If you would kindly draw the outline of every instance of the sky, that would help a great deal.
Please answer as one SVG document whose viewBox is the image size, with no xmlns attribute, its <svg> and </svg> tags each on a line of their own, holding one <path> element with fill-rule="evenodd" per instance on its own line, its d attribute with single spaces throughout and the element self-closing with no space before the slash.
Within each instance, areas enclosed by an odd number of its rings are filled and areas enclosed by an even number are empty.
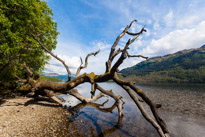
<svg viewBox="0 0 205 137">
<path fill-rule="evenodd" d="M 91 56 L 89 59 L 87 68 L 82 70 L 82 73 L 96 72 L 94 74 L 101 74 L 105 72 L 105 63 L 107 60 L 109 55 L 110 49 L 116 38 L 132 20 L 137 19 L 137 22 L 133 24 L 129 31 L 134 32 L 139 32 L 144 25 L 147 32 L 142 34 L 131 46 L 130 44 L 129 54 L 136 55 L 143 55 L 149 57 L 162 56 L 167 54 L 171 54 L 184 49 L 198 48 L 205 44 L 205 0 L 47 0 L 48 6 L 52 9 L 54 16 L 54 21 L 57 22 L 59 35 L 58 36 L 58 43 L 56 48 L 53 52 L 65 61 L 74 75 L 80 64 L 80 56 L 84 60 L 87 54 L 101 50 L 99 54 L 95 56 Z M 44 72 L 51 73 L 66 74 L 66 71 L 59 61 L 53 58 L 52 57 Z M 144 60 L 139 58 L 127 58 L 120 67 L 120 69 L 132 66 Z M 118 47 L 122 48 L 131 36 L 125 35 L 119 42 Z"/>
</svg>

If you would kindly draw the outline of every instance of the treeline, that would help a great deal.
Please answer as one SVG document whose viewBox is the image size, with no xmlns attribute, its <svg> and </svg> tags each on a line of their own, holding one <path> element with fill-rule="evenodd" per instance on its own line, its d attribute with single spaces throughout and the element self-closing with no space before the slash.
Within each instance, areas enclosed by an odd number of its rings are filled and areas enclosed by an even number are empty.
<svg viewBox="0 0 205 137">
<path fill-rule="evenodd" d="M 163 57 L 156 57 L 140 63 L 132 67 L 123 70 L 120 72 L 127 76 L 126 79 L 143 83 L 149 82 L 154 83 L 205 83 L 205 50 L 204 48 L 200 48 L 195 50 L 190 50 L 190 52 L 184 52 L 182 51 L 171 55 L 167 55 Z"/>
<path fill-rule="evenodd" d="M 155 71 L 145 75 L 141 76 L 134 75 L 130 75 L 127 77 L 125 77 L 125 79 L 138 82 L 141 83 L 148 83 L 146 82 L 153 83 L 205 83 L 205 67 L 200 67 L 200 68 L 196 70 L 197 69 L 186 69 L 186 70 L 179 67 L 177 68 L 165 71 Z"/>
<path fill-rule="evenodd" d="M 47 81 L 56 82 L 61 82 L 62 80 L 55 77 L 42 76 L 41 74 L 40 78 Z"/>
</svg>

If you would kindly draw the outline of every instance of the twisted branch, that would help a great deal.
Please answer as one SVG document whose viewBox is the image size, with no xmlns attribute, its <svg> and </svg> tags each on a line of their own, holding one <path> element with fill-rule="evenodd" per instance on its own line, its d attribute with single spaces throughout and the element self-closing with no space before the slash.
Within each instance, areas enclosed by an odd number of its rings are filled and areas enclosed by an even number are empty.
<svg viewBox="0 0 205 137">
<path fill-rule="evenodd" d="M 74 89 L 66 91 L 67 93 L 73 96 L 82 102 L 87 103 L 95 101 L 101 98 L 107 96 L 105 94 L 101 93 L 100 93 L 96 96 L 92 98 L 86 98 L 80 94 L 77 90 L 78 89 Z"/>
<path fill-rule="evenodd" d="M 141 90 L 137 88 L 133 82 L 126 81 L 119 79 L 117 74 L 119 67 L 127 57 L 141 57 L 147 59 L 147 57 L 140 55 L 129 55 L 128 51 L 129 47 L 142 33 L 147 31 L 143 27 L 140 32 L 136 33 L 132 33 L 128 31 L 128 30 L 136 20 L 133 20 L 123 31 L 116 39 L 114 43 L 111 48 L 110 52 L 109 57 L 106 63 L 106 69 L 105 73 L 100 75 L 96 75 L 93 72 L 89 74 L 85 73 L 79 76 L 81 70 L 87 67 L 88 61 L 89 56 L 98 54 L 100 52 L 91 53 L 86 56 L 84 65 L 81 57 L 81 63 L 77 70 L 75 77 L 72 81 L 71 78 L 71 73 L 68 67 L 65 62 L 56 56 L 51 52 L 38 40 L 36 36 L 32 35 L 34 39 L 38 42 L 40 46 L 52 56 L 58 60 L 63 63 L 68 73 L 69 81 L 62 83 L 57 83 L 49 82 L 41 80 L 37 80 L 37 83 L 33 78 L 33 74 L 28 67 L 24 66 L 28 73 L 28 83 L 31 85 L 30 90 L 34 92 L 38 95 L 45 95 L 49 97 L 61 105 L 62 103 L 55 95 L 56 92 L 59 92 L 63 94 L 67 93 L 73 96 L 83 102 L 87 103 L 98 100 L 100 98 L 105 96 L 109 96 L 115 100 L 118 109 L 119 117 L 123 117 L 122 105 L 122 101 L 121 103 L 122 98 L 121 96 L 117 96 L 110 90 L 106 90 L 97 84 L 100 82 L 105 82 L 109 80 L 114 80 L 114 82 L 121 86 L 129 95 L 133 100 L 140 110 L 145 119 L 150 122 L 157 131 L 161 137 L 167 137 L 169 132 L 165 123 L 158 112 L 158 109 L 161 105 L 153 103 L 145 93 Z M 84 82 L 89 82 L 91 85 L 91 98 L 86 98 L 83 96 L 74 88 L 81 84 L 86 83 Z M 125 45 L 123 49 L 115 49 L 118 44 L 120 40 L 125 34 L 131 35 L 135 37 L 129 39 Z M 148 114 L 145 110 L 140 102 L 144 102 L 149 106 L 154 117 L 154 119 L 148 115 Z M 112 62 L 116 56 L 120 54 L 121 53 L 120 57 L 118 59 L 111 68 Z M 100 92 L 96 97 L 95 94 L 96 89 L 100 91 Z M 136 96 L 137 95 L 141 98 L 140 99 Z"/>
<path fill-rule="evenodd" d="M 81 61 L 81 65 L 78 67 L 75 77 L 77 77 L 80 73 L 81 70 L 87 67 L 88 63 L 88 60 L 89 56 L 93 55 L 96 56 L 100 51 L 99 49 L 97 52 L 93 52 L 87 55 L 85 59 L 85 64 L 86 65 L 82 66 L 83 62 L 81 57 L 80 56 Z"/>
<path fill-rule="evenodd" d="M 114 98 L 117 104 L 118 112 L 120 117 L 123 116 L 122 106 L 121 99 L 123 97 L 119 96 L 116 96 L 112 91 L 112 90 L 107 91 L 109 90 L 105 90 L 97 84 L 96 83 L 96 88 L 103 93 L 113 98 L 113 100 Z"/>
<path fill-rule="evenodd" d="M 68 66 L 66 65 L 65 61 L 64 61 L 56 55 L 55 55 L 41 43 L 36 36 L 31 33 L 32 37 L 36 40 L 41 47 L 52 56 L 62 63 L 66 69 L 66 70 L 68 74 L 68 81 L 72 80 L 71 79 L 71 71 L 70 71 Z"/>
<path fill-rule="evenodd" d="M 165 133 L 169 133 L 168 129 L 164 121 L 160 115 L 157 108 L 159 108 L 159 105 L 156 104 L 152 102 L 149 98 L 143 91 L 139 89 L 131 82 L 124 81 L 118 78 L 117 73 L 113 78 L 114 81 L 118 84 L 124 88 L 124 86 L 128 86 L 130 88 L 140 96 L 149 106 L 157 122 L 163 131 Z M 127 90 L 126 87 L 125 89 Z M 135 100 L 134 98 L 133 100 Z"/>
<path fill-rule="evenodd" d="M 114 58 L 116 55 L 115 51 L 116 53 L 115 49 L 119 42 L 122 37 L 127 33 L 129 28 L 131 27 L 133 23 L 137 21 L 136 19 L 132 21 L 129 26 L 126 27 L 120 35 L 119 34 L 115 41 L 111 48 L 111 49 L 108 60 L 106 63 L 106 72 L 110 72 L 109 71 L 111 67 L 112 62 Z"/>
<path fill-rule="evenodd" d="M 113 73 L 117 72 L 118 67 L 123 63 L 124 59 L 126 59 L 127 55 L 128 56 L 127 52 L 128 54 L 127 49 L 129 49 L 129 47 L 141 34 L 145 31 L 146 31 L 143 27 L 140 32 L 137 34 L 139 35 L 137 35 L 133 38 L 128 40 L 124 48 L 120 57 L 117 61 L 113 66 L 111 70 L 111 74 L 115 74 Z"/>
<path fill-rule="evenodd" d="M 128 58 L 133 57 L 140 57 L 146 59 L 147 59 L 149 58 L 141 55 L 129 55 L 128 51 L 127 54 Z"/>
</svg>

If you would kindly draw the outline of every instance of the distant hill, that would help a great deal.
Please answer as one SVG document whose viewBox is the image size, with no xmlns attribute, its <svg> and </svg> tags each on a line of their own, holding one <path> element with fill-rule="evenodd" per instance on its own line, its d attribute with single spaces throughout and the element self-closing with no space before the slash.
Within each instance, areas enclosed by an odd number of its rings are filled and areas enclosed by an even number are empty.
<svg viewBox="0 0 205 137">
<path fill-rule="evenodd" d="M 59 79 L 51 76 L 45 76 L 41 75 L 40 78 L 47 81 L 56 82 L 61 82 L 63 81 Z"/>
<path fill-rule="evenodd" d="M 176 53 L 163 56 L 159 56 L 152 58 L 137 64 L 136 65 L 129 68 L 124 69 L 119 72 L 128 77 L 124 78 L 129 80 L 136 81 L 140 83 L 144 83 L 148 82 L 153 83 L 205 83 L 205 46 L 204 44 L 201 48 L 184 50 L 180 51 Z"/>
<path fill-rule="evenodd" d="M 56 73 L 44 73 L 41 75 L 46 76 L 58 76 L 60 74 Z"/>
<path fill-rule="evenodd" d="M 61 82 L 64 82 L 68 80 L 68 75 L 67 74 L 65 75 L 60 75 L 57 73 L 44 73 L 41 75 L 49 78 L 55 78 L 61 80 Z M 71 79 L 73 79 L 73 76 L 71 76 Z M 57 80 L 57 82 L 58 82 L 58 81 Z"/>
<path fill-rule="evenodd" d="M 67 75 L 62 75 L 54 76 L 54 77 L 59 79 L 63 81 L 61 82 L 66 82 L 68 79 L 68 75 L 66 74 Z M 71 80 L 72 79 L 75 77 L 71 76 Z"/>
<path fill-rule="evenodd" d="M 201 47 L 201 48 L 205 48 L 205 45 L 204 45 L 202 46 Z"/>
</svg>

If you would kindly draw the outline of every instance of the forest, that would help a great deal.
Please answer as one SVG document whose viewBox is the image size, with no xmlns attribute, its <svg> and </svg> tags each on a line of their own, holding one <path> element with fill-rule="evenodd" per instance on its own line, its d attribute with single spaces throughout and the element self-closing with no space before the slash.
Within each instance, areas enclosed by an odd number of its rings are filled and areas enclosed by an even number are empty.
<svg viewBox="0 0 205 137">
<path fill-rule="evenodd" d="M 158 57 L 154 57 L 133 66 L 129 68 L 124 69 L 120 71 L 123 75 L 128 76 L 124 78 L 127 79 L 141 83 L 147 83 L 145 82 L 156 83 L 205 83 L 205 47 L 201 46 L 200 48 L 196 49 L 183 50 L 173 54 Z"/>
</svg>

